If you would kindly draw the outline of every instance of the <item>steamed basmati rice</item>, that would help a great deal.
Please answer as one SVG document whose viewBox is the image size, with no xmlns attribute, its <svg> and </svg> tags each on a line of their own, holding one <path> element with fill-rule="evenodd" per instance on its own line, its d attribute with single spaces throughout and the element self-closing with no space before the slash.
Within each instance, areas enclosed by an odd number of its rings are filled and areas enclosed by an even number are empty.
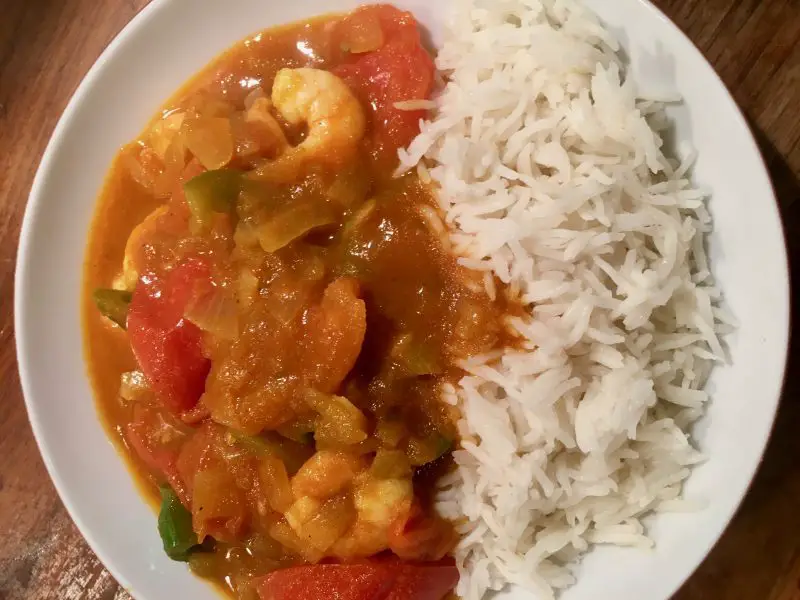
<svg viewBox="0 0 800 600">
<path fill-rule="evenodd" d="M 680 164 L 663 156 L 660 133 L 668 122 L 660 102 L 638 97 L 634 82 L 624 78 L 617 42 L 588 11 L 572 0 L 457 0 L 448 38 L 439 51 L 437 67 L 448 76 L 433 117 L 401 157 L 403 168 L 414 168 L 437 187 L 452 246 L 464 266 L 482 271 L 488 295 L 496 295 L 495 280 L 501 281 L 530 308 L 530 318 L 512 318 L 508 324 L 524 338 L 525 347 L 470 358 L 461 365 L 468 375 L 443 392 L 445 401 L 460 407 L 462 446 L 454 454 L 458 469 L 443 480 L 438 506 L 443 515 L 459 520 L 462 539 L 455 556 L 462 575 L 457 592 L 466 600 L 475 600 L 512 582 L 545 599 L 574 582 L 575 562 L 593 543 L 651 547 L 640 518 L 653 511 L 696 507 L 680 499 L 683 482 L 702 457 L 689 440 L 688 427 L 703 414 L 708 395 L 702 389 L 714 362 L 727 360 L 718 334 L 729 329 L 734 320 L 719 307 L 703 244 L 711 222 L 704 203 L 706 195 L 687 179 L 693 156 Z"/>
</svg>

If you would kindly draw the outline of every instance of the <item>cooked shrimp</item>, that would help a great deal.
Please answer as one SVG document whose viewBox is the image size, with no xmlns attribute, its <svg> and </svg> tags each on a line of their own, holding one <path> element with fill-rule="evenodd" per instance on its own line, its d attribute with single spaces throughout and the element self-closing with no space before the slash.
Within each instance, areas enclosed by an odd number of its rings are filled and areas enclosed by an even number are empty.
<svg viewBox="0 0 800 600">
<path fill-rule="evenodd" d="M 355 151 L 357 144 L 364 134 L 366 123 L 361 105 L 348 86 L 338 77 L 327 71 L 310 68 L 284 69 L 278 72 L 273 83 L 272 102 L 275 108 L 286 121 L 292 125 L 307 124 L 308 132 L 304 141 L 297 146 L 289 148 L 275 160 L 265 164 L 253 173 L 256 178 L 284 181 L 293 179 L 306 162 L 313 160 L 330 164 L 339 164 Z"/>
<path fill-rule="evenodd" d="M 365 466 L 363 458 L 357 455 L 328 450 L 320 450 L 307 460 L 292 479 L 291 486 L 295 498 L 301 498 L 305 496 L 324 499 L 334 496 L 350 483 Z"/>
</svg>

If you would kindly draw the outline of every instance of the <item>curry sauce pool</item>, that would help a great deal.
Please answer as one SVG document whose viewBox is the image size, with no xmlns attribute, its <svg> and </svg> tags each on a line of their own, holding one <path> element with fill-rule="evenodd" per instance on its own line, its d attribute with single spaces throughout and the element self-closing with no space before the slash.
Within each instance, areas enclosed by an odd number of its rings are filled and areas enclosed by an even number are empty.
<svg viewBox="0 0 800 600">
<path fill-rule="evenodd" d="M 394 179 L 398 149 L 413 140 L 423 113 L 395 107 L 429 98 L 435 70 L 412 15 L 384 5 L 264 31 L 238 44 L 209 65 L 166 104 L 144 133 L 116 156 L 98 205 L 87 249 L 83 306 L 87 358 L 100 412 L 108 430 L 151 496 L 160 495 L 159 529 L 167 555 L 221 586 L 234 598 L 325 598 L 333 590 L 353 590 L 354 580 L 407 598 L 443 596 L 456 584 L 457 572 L 448 556 L 457 541 L 453 526 L 433 511 L 431 492 L 458 444 L 457 412 L 441 400 L 442 385 L 459 379 L 458 361 L 508 343 L 503 319 L 514 309 L 502 298 L 491 298 L 483 289 L 482 276 L 463 267 L 442 247 L 433 192 L 412 175 Z"/>
</svg>

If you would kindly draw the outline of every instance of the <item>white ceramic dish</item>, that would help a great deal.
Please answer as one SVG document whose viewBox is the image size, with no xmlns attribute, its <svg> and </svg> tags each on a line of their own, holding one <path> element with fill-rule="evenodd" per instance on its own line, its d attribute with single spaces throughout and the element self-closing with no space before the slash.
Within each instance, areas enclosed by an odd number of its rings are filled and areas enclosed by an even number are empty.
<svg viewBox="0 0 800 600">
<path fill-rule="evenodd" d="M 22 383 L 33 429 L 49 471 L 68 510 L 95 552 L 119 581 L 139 600 L 218 599 L 214 589 L 190 575 L 183 565 L 169 561 L 161 549 L 154 515 L 138 494 L 127 470 L 98 422 L 83 360 L 79 301 L 85 241 L 95 201 L 110 161 L 119 146 L 136 135 L 160 104 L 183 82 L 227 46 L 257 29 L 329 11 L 350 9 L 356 0 L 311 0 L 279 3 L 268 0 L 155 0 L 123 30 L 86 76 L 56 128 L 33 185 L 20 239 L 15 303 L 18 355 Z M 713 70 L 679 30 L 644 0 L 586 0 L 621 38 L 631 61 L 631 72 L 644 88 L 681 92 L 686 104 L 672 109 L 678 140 L 690 140 L 699 152 L 695 180 L 713 189 L 712 211 L 716 229 L 710 244 L 714 270 L 741 328 L 729 340 L 734 366 L 717 368 L 710 385 L 715 400 L 695 433 L 710 460 L 695 471 L 686 488 L 686 496 L 707 501 L 707 509 L 693 514 L 662 515 L 649 521 L 657 549 L 650 552 L 605 548 L 592 552 L 580 567 L 580 583 L 563 595 L 563 600 L 661 600 L 669 597 L 694 570 L 723 531 L 745 493 L 759 463 L 774 418 L 782 383 L 789 331 L 788 274 L 783 237 L 772 188 L 762 160 L 744 120 Z M 438 40 L 449 1 L 397 0 L 396 4 L 412 10 Z M 511 589 L 504 597 L 521 600 L 528 595 Z"/>
</svg>

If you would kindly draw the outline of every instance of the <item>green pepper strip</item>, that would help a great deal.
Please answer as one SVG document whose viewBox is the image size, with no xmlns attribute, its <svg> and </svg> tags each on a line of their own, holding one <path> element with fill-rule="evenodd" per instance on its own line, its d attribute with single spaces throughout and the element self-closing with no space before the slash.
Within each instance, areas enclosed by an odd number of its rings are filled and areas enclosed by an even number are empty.
<svg viewBox="0 0 800 600">
<path fill-rule="evenodd" d="M 132 298 L 132 294 L 130 291 L 100 288 L 94 291 L 93 296 L 94 301 L 101 314 L 111 320 L 125 330 L 126 328 L 127 315 Z"/>
<path fill-rule="evenodd" d="M 218 169 L 204 172 L 194 177 L 184 184 L 184 192 L 192 217 L 190 225 L 193 233 L 197 233 L 209 227 L 213 213 L 228 213 L 234 209 L 242 184 L 242 174 L 238 171 L 227 169 Z"/>
<path fill-rule="evenodd" d="M 164 485 L 159 487 L 161 495 L 162 502 L 158 520 L 158 529 L 163 545 L 164 551 L 172 560 L 186 562 L 190 554 L 201 547 L 192 526 L 192 517 L 190 513 L 183 505 L 171 487 Z"/>
</svg>

